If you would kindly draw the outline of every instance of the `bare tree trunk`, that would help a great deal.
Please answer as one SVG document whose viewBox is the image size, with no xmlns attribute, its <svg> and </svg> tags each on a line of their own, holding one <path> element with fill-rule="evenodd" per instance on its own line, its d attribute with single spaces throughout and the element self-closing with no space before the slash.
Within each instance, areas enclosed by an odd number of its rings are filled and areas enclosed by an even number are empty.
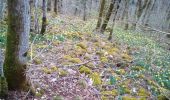
<svg viewBox="0 0 170 100">
<path fill-rule="evenodd" d="M 38 14 L 38 0 L 34 0 L 34 8 L 35 6 L 34 15 L 34 23 L 35 27 L 34 25 L 35 31 L 38 35 L 39 31 L 39 27 Z"/>
<path fill-rule="evenodd" d="M 30 23 L 30 17 L 29 8 L 30 10 L 29 4 L 29 0 L 8 0 L 8 25 L 7 40 L 5 58 L 4 65 L 4 69 L 5 77 L 7 78 L 8 86 L 9 90 L 20 90 L 28 88 L 26 78 L 25 69 L 26 71 L 27 58 L 27 54 L 29 47 L 29 41 Z"/>
<path fill-rule="evenodd" d="M 114 27 L 117 14 L 118 11 L 120 6 L 121 0 L 118 0 L 115 5 L 116 5 L 116 9 L 114 11 L 113 21 L 111 31 L 110 29 L 110 33 L 108 39 L 108 40 L 112 40 L 113 34 L 112 36 Z"/>
<path fill-rule="evenodd" d="M 129 24 L 128 20 L 129 22 L 128 17 L 129 4 L 129 0 L 126 0 L 125 3 L 125 20 L 124 18 L 125 22 L 125 25 L 124 30 L 127 30 L 129 26 L 129 25 L 128 22 Z"/>
<path fill-rule="evenodd" d="M 89 3 L 90 3 L 89 6 L 89 12 L 88 13 L 90 18 L 92 13 L 92 8 L 93 0 L 90 0 Z"/>
<path fill-rule="evenodd" d="M 58 13 L 58 0 L 54 0 L 54 11 L 57 15 Z"/>
<path fill-rule="evenodd" d="M 108 12 L 107 12 L 102 25 L 101 24 L 100 32 L 103 34 L 106 28 L 109 21 L 114 7 L 115 1 L 116 0 L 112 0 L 109 7 Z"/>
<path fill-rule="evenodd" d="M 40 34 L 44 35 L 43 34 L 45 33 L 47 24 L 47 15 L 46 17 L 47 9 L 47 4 L 46 0 L 43 0 L 43 7 L 42 5 L 43 13 L 42 22 L 42 26 Z"/>
<path fill-rule="evenodd" d="M 51 0 L 50 4 L 51 2 L 50 6 L 51 4 L 51 8 L 50 8 L 52 13 L 53 11 L 54 13 L 54 0 Z"/>
<path fill-rule="evenodd" d="M 83 0 L 83 20 L 86 21 L 87 20 L 86 16 L 87 16 L 86 8 L 87 10 L 86 4 L 86 0 Z"/>
<path fill-rule="evenodd" d="M 103 17 L 103 13 L 105 4 L 105 0 L 100 0 L 100 8 L 98 20 L 96 28 L 96 30 L 100 28 L 102 21 Z"/>
</svg>

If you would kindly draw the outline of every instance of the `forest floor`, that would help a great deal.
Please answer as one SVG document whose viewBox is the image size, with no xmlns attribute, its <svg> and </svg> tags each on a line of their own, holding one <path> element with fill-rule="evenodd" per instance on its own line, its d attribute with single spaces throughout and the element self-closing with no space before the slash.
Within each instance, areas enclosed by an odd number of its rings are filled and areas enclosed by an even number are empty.
<svg viewBox="0 0 170 100">
<path fill-rule="evenodd" d="M 128 34 L 124 34 L 119 29 L 115 30 L 115 38 L 111 41 L 107 41 L 108 34 L 93 34 L 93 29 L 95 29 L 95 20 L 83 21 L 78 18 L 58 16 L 58 17 L 49 19 L 46 35 L 42 36 L 38 34 L 31 34 L 31 39 L 29 56 L 30 56 L 29 66 L 27 72 L 28 79 L 31 83 L 33 92 L 34 92 L 35 96 L 29 96 L 27 93 L 23 94 L 19 94 L 19 96 L 17 92 L 10 94 L 13 99 L 25 99 L 44 100 L 112 100 L 157 100 L 155 99 L 163 100 L 167 100 L 164 98 L 169 97 L 170 81 L 170 77 L 169 62 L 166 62 L 165 67 L 161 64 L 161 68 L 154 64 L 149 65 L 148 63 L 153 62 L 153 58 L 158 56 L 150 56 L 152 55 L 157 55 L 151 51 L 143 51 L 147 49 L 142 46 L 148 44 L 150 48 L 157 46 L 154 40 L 135 35 L 132 35 L 128 32 L 124 32 Z M 164 59 L 168 60 L 169 54 L 165 53 L 167 57 L 164 56 Z M 166 52 L 159 48 L 156 48 L 161 52 Z M 163 72 L 166 75 L 161 76 Z M 157 78 L 162 78 L 162 82 L 161 79 L 157 80 Z M 136 40 L 138 46 L 134 45 L 136 43 Z M 155 78 L 156 75 L 160 77 Z M 149 41 L 148 43 L 142 43 Z M 125 40 L 130 40 L 130 42 Z M 145 57 L 143 56 L 147 53 Z"/>
</svg>

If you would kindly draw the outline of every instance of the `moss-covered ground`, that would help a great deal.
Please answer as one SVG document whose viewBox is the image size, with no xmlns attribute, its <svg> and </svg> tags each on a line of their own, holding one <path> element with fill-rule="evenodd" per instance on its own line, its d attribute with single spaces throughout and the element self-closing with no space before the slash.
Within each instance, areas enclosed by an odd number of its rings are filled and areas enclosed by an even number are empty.
<svg viewBox="0 0 170 100">
<path fill-rule="evenodd" d="M 38 99 L 61 100 L 131 100 L 166 100 L 166 98 L 170 97 L 170 52 L 161 46 L 162 45 L 151 37 L 141 32 L 136 32 L 130 30 L 126 31 L 119 27 L 114 27 L 113 41 L 107 41 L 108 33 L 102 34 L 94 34 L 93 30 L 95 29 L 96 24 L 96 20 L 92 19 L 87 21 L 82 21 L 81 19 L 73 17 L 67 17 L 62 15 L 54 18 L 52 16 L 48 21 L 48 25 L 46 33 L 44 36 L 38 34 L 32 33 L 30 35 L 30 47 L 28 69 L 26 73 L 30 81 L 35 94 L 34 98 Z M 1 27 L 0 44 L 3 49 L 5 45 L 5 38 L 6 26 Z"/>
</svg>

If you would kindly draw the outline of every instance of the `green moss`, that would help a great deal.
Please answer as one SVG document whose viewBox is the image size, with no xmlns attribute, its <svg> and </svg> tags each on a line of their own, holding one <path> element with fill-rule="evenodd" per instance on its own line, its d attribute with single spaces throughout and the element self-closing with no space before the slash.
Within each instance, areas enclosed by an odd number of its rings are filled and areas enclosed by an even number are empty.
<svg viewBox="0 0 170 100">
<path fill-rule="evenodd" d="M 106 96 L 101 96 L 101 100 L 108 100 L 110 99 Z"/>
<path fill-rule="evenodd" d="M 68 72 L 64 70 L 60 69 L 62 70 L 59 70 L 59 75 L 63 77 L 67 76 L 68 74 Z"/>
<path fill-rule="evenodd" d="M 99 73 L 95 72 L 91 74 L 91 78 L 92 78 L 94 86 L 95 85 L 100 85 L 102 82 L 101 78 Z"/>
<path fill-rule="evenodd" d="M 101 94 L 104 95 L 112 95 L 112 91 L 102 91 Z"/>
<path fill-rule="evenodd" d="M 81 48 L 86 50 L 87 48 L 87 46 L 83 43 L 78 43 L 77 46 L 81 47 Z"/>
<path fill-rule="evenodd" d="M 138 71 L 144 70 L 145 69 L 141 66 L 134 66 L 130 69 Z"/>
<path fill-rule="evenodd" d="M 42 60 L 37 58 L 36 60 L 35 58 L 33 62 L 37 65 L 42 64 Z"/>
<path fill-rule="evenodd" d="M 156 98 L 159 100 L 167 100 L 169 99 L 165 97 L 167 96 L 161 95 L 160 95 Z"/>
<path fill-rule="evenodd" d="M 82 61 L 78 58 L 73 58 L 69 60 L 70 62 L 75 63 L 81 63 Z"/>
<path fill-rule="evenodd" d="M 98 51 L 97 50 L 96 55 L 103 56 L 104 56 L 104 52 L 102 51 Z"/>
<path fill-rule="evenodd" d="M 105 63 L 109 62 L 108 61 L 107 57 L 102 57 L 100 58 L 101 62 Z"/>
<path fill-rule="evenodd" d="M 147 100 L 147 98 L 143 97 L 141 98 L 138 99 L 140 100 Z"/>
<path fill-rule="evenodd" d="M 69 55 L 65 55 L 63 58 L 68 60 L 69 59 L 73 58 Z"/>
<path fill-rule="evenodd" d="M 128 96 L 124 96 L 123 95 L 122 100 L 137 100 L 139 99 L 132 97 Z"/>
<path fill-rule="evenodd" d="M 126 73 L 124 69 L 118 69 L 120 70 L 116 70 L 116 73 L 120 75 L 124 75 Z"/>
<path fill-rule="evenodd" d="M 42 69 L 44 73 L 45 72 L 47 74 L 51 74 L 53 72 L 51 70 L 46 67 L 45 67 Z"/>
<path fill-rule="evenodd" d="M 5 77 L 0 77 L 0 99 L 4 99 L 7 98 L 8 92 L 8 85 L 6 81 Z"/>
<path fill-rule="evenodd" d="M 74 58 L 68 55 L 65 55 L 64 58 L 65 59 L 69 61 L 69 62 L 76 63 L 81 63 L 82 61 L 78 58 Z"/>
<path fill-rule="evenodd" d="M 58 67 L 56 66 L 52 66 L 51 69 L 52 72 L 58 71 Z"/>
<path fill-rule="evenodd" d="M 90 74 L 92 72 L 91 69 L 87 68 L 89 67 L 84 66 L 80 66 L 79 71 L 81 73 Z"/>
<path fill-rule="evenodd" d="M 143 88 L 141 87 L 140 89 L 139 87 L 138 96 L 142 96 L 147 97 L 150 95 L 148 91 L 147 91 Z"/>
<path fill-rule="evenodd" d="M 130 94 L 131 92 L 128 86 L 124 86 L 124 85 L 120 87 L 119 88 L 119 94 L 122 94 L 120 95 L 125 94 Z"/>
<path fill-rule="evenodd" d="M 128 62 L 131 62 L 132 61 L 132 57 L 129 55 L 125 53 L 122 54 L 122 59 Z"/>
<path fill-rule="evenodd" d="M 41 97 L 42 95 L 42 94 L 38 92 L 34 95 L 37 97 Z"/>
<path fill-rule="evenodd" d="M 114 48 L 109 49 L 108 52 L 109 54 L 114 55 L 118 53 L 119 51 L 119 49 L 114 47 Z"/>
<path fill-rule="evenodd" d="M 57 95 L 53 97 L 53 100 L 64 100 L 64 97 L 59 95 Z"/>
<path fill-rule="evenodd" d="M 118 92 L 115 88 L 114 90 L 113 88 L 112 93 L 113 96 L 117 96 L 118 94 Z"/>
<path fill-rule="evenodd" d="M 100 93 L 104 96 L 109 96 L 109 95 L 113 96 L 117 96 L 118 94 L 117 90 L 113 89 L 112 91 L 103 91 Z"/>
</svg>

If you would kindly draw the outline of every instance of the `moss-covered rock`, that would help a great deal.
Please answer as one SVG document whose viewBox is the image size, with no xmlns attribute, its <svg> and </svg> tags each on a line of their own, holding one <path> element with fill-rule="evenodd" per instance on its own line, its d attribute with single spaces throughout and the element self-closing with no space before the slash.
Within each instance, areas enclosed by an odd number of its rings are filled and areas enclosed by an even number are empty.
<svg viewBox="0 0 170 100">
<path fill-rule="evenodd" d="M 81 73 L 90 74 L 92 72 L 91 69 L 87 68 L 89 67 L 84 66 L 80 66 L 79 71 Z"/>
</svg>

